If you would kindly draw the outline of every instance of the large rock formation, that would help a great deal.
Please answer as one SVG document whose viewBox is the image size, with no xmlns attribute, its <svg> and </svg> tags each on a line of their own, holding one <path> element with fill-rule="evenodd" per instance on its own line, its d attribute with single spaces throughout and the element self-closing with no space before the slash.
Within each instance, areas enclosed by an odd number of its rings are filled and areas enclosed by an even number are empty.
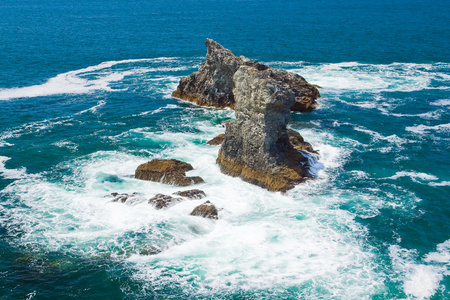
<svg viewBox="0 0 450 300">
<path fill-rule="evenodd" d="M 135 178 L 139 179 L 159 182 L 169 184 L 181 186 L 186 186 L 190 185 L 204 182 L 202 178 L 197 176 L 191 177 L 186 177 L 186 172 L 192 170 L 193 170 L 193 166 L 188 163 L 173 159 L 155 159 L 151 161 L 140 165 L 139 165 L 135 172 Z"/>
<path fill-rule="evenodd" d="M 198 71 L 180 80 L 177 90 L 173 92 L 172 96 L 199 104 L 204 106 L 227 107 L 234 108 L 235 104 L 235 95 L 233 91 L 234 86 L 233 77 L 237 70 L 242 66 L 251 66 L 259 70 L 271 70 L 273 79 L 278 81 L 282 84 L 289 86 L 291 93 L 295 96 L 295 101 L 291 105 L 291 109 L 297 111 L 309 111 L 316 108 L 317 104 L 315 100 L 320 96 L 316 87 L 310 84 L 301 76 L 281 70 L 274 69 L 246 58 L 242 56 L 238 57 L 230 51 L 211 39 L 206 40 L 207 51 L 206 60 L 201 66 Z"/>
<path fill-rule="evenodd" d="M 290 107 L 296 103 L 296 96 L 289 82 L 279 81 L 279 71 L 271 68 L 261 70 L 253 66 L 241 66 L 234 76 L 234 88 L 236 120 L 227 124 L 225 138 L 220 149 L 217 161 L 223 173 L 233 176 L 239 176 L 244 180 L 272 191 L 286 191 L 310 176 L 303 164 L 307 163 L 307 159 L 291 144 L 286 126 L 290 118 Z M 307 146 L 302 139 L 297 136 L 298 145 Z"/>
</svg>

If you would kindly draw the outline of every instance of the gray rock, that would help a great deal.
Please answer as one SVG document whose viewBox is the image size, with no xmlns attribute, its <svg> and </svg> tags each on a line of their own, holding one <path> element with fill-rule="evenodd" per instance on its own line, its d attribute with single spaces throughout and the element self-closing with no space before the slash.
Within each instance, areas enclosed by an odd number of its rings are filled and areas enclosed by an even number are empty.
<svg viewBox="0 0 450 300">
<path fill-rule="evenodd" d="M 234 84 L 233 77 L 236 72 L 242 65 L 251 66 L 260 71 L 271 69 L 273 78 L 283 84 L 289 85 L 292 93 L 294 94 L 295 99 L 290 108 L 295 111 L 309 111 L 314 109 L 317 105 L 315 99 L 319 98 L 320 94 L 315 86 L 310 84 L 301 76 L 281 70 L 274 69 L 251 60 L 243 56 L 238 57 L 230 51 L 211 39 L 207 39 L 205 43 L 207 47 L 206 61 L 201 66 L 198 71 L 180 80 L 177 90 L 173 92 L 172 96 L 189 101 L 205 106 L 224 107 L 234 108 L 235 102 L 235 96 L 233 92 Z"/>
<path fill-rule="evenodd" d="M 143 200 L 142 198 L 142 194 L 135 192 L 131 194 L 124 193 L 120 194 L 116 192 L 114 192 L 107 196 L 108 197 L 113 197 L 112 203 L 113 202 L 125 203 L 131 205 L 141 202 Z"/>
<path fill-rule="evenodd" d="M 206 201 L 206 202 L 194 208 L 190 215 L 194 216 L 198 216 L 206 218 L 214 219 L 218 220 L 218 211 L 217 209 L 210 201 Z"/>
<path fill-rule="evenodd" d="M 157 194 L 149 200 L 149 203 L 153 205 L 156 209 L 160 209 L 167 208 L 176 204 L 184 200 L 181 198 L 175 198 L 171 196 L 162 194 Z"/>
<path fill-rule="evenodd" d="M 191 199 L 201 199 L 205 197 L 206 197 L 206 193 L 204 191 L 197 189 L 190 189 L 192 190 L 181 191 L 175 192 L 174 195 L 179 195 L 177 196 L 185 197 Z"/>
<path fill-rule="evenodd" d="M 228 123 L 226 129 L 225 138 L 220 149 L 217 161 L 223 173 L 233 176 L 239 176 L 244 180 L 272 191 L 286 191 L 311 176 L 303 165 L 308 161 L 299 151 L 294 148 L 289 139 L 287 125 L 290 118 L 290 107 L 296 102 L 295 95 L 290 85 L 277 79 L 278 71 L 270 68 L 263 70 L 250 66 L 241 66 L 234 76 L 235 89 L 234 87 L 236 120 Z"/>
</svg>

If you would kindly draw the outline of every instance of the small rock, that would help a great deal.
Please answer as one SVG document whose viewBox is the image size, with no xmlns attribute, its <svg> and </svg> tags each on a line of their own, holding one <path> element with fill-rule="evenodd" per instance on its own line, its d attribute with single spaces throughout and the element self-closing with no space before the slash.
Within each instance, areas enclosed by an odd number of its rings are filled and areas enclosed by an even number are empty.
<svg viewBox="0 0 450 300">
<path fill-rule="evenodd" d="M 191 177 L 186 177 L 186 172 L 194 169 L 191 164 L 174 159 L 155 159 L 151 161 L 143 164 L 142 164 L 136 169 L 135 174 L 135 178 L 143 180 L 147 180 L 152 181 L 181 186 L 186 186 L 199 183 L 203 183 L 204 181 L 201 177 L 197 176 Z"/>
<path fill-rule="evenodd" d="M 112 201 L 112 202 L 116 202 L 123 203 L 132 204 L 136 202 L 141 200 L 140 198 L 139 200 L 140 193 L 135 192 L 131 194 L 127 194 L 127 193 L 120 194 L 116 192 L 112 192 L 110 196 L 114 197 Z"/>
<path fill-rule="evenodd" d="M 152 204 L 156 209 L 160 209 L 167 208 L 174 205 L 179 202 L 183 201 L 183 199 L 181 198 L 175 198 L 171 196 L 162 194 L 158 194 L 151 198 L 148 203 Z"/>
<path fill-rule="evenodd" d="M 317 154 L 319 153 L 313 149 L 310 143 L 304 141 L 303 137 L 298 132 L 291 129 L 287 129 L 288 137 L 289 135 L 289 140 L 293 147 L 297 150 L 311 152 Z"/>
<path fill-rule="evenodd" d="M 191 199 L 201 199 L 205 197 L 206 197 L 206 193 L 204 191 L 197 189 L 191 189 L 193 190 L 179 191 L 173 194 L 176 195 L 184 197 Z"/>
<path fill-rule="evenodd" d="M 162 252 L 159 248 L 152 246 L 147 249 L 141 251 L 140 254 L 141 255 L 155 255 L 161 252 Z"/>
<path fill-rule="evenodd" d="M 225 137 L 225 134 L 221 134 L 219 135 L 207 142 L 208 145 L 218 145 L 222 144 L 223 141 Z"/>
<path fill-rule="evenodd" d="M 198 216 L 206 218 L 214 219 L 218 220 L 218 211 L 217 209 L 210 201 L 206 201 L 206 202 L 194 208 L 190 215 L 194 216 Z"/>
</svg>

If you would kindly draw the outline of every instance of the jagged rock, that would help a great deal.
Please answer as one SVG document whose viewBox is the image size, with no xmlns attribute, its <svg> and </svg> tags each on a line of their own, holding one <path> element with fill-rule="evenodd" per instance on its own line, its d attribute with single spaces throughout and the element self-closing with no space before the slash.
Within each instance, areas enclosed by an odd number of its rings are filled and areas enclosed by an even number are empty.
<svg viewBox="0 0 450 300">
<path fill-rule="evenodd" d="M 279 82 L 289 86 L 296 100 L 292 105 L 291 109 L 295 111 L 309 111 L 316 108 L 317 104 L 315 100 L 320 97 L 318 90 L 315 86 L 310 84 L 301 76 L 281 70 L 274 69 L 251 60 L 243 56 L 238 57 L 230 51 L 211 39 L 207 39 L 205 43 L 207 47 L 206 61 L 201 66 L 198 71 L 180 80 L 177 90 L 173 92 L 172 96 L 189 101 L 205 106 L 226 107 L 234 108 L 235 104 L 235 95 L 233 91 L 234 85 L 233 77 L 236 71 L 242 66 L 251 66 L 258 70 L 263 71 L 268 69 L 272 70 L 272 77 Z"/>
<path fill-rule="evenodd" d="M 216 207 L 209 201 L 206 201 L 206 202 L 194 208 L 190 215 L 213 219 L 218 219 L 218 211 Z"/>
<path fill-rule="evenodd" d="M 225 137 L 225 134 L 221 134 L 208 141 L 207 144 L 210 145 L 218 145 L 222 144 L 223 141 Z"/>
<path fill-rule="evenodd" d="M 297 132 L 291 129 L 287 129 L 288 136 L 291 143 L 294 148 L 301 151 L 305 151 L 315 153 L 317 153 L 308 142 L 305 142 L 302 136 Z M 220 145 L 222 144 L 225 137 L 225 134 L 220 134 L 211 140 L 207 142 L 207 144 L 212 145 Z"/>
<path fill-rule="evenodd" d="M 273 69 L 260 70 L 249 66 L 241 66 L 234 76 L 235 89 L 234 87 L 236 120 L 228 123 L 226 129 L 225 138 L 220 149 L 217 161 L 223 173 L 233 176 L 239 176 L 244 180 L 272 191 L 286 191 L 310 176 L 303 164 L 307 163 L 307 159 L 291 144 L 286 126 L 290 118 L 290 108 L 295 102 L 295 95 L 286 83 L 276 80 Z"/>
<path fill-rule="evenodd" d="M 112 196 L 113 198 L 112 202 L 117 202 L 122 203 L 133 204 L 142 200 L 141 198 L 142 194 L 135 192 L 131 194 L 124 193 L 120 194 L 116 192 L 113 192 L 110 196 L 106 196 L 108 197 Z"/>
<path fill-rule="evenodd" d="M 136 169 L 135 174 L 135 178 L 139 179 L 159 182 L 169 184 L 181 186 L 186 186 L 199 183 L 203 183 L 204 181 L 202 178 L 197 176 L 193 177 L 186 177 L 186 172 L 192 170 L 193 170 L 193 166 L 188 163 L 173 159 L 155 159 L 151 161 L 143 164 L 142 164 Z"/>
<path fill-rule="evenodd" d="M 205 197 L 206 197 L 206 193 L 204 191 L 197 189 L 191 189 L 193 190 L 179 191 L 173 194 L 176 195 L 184 197 L 191 199 L 201 199 Z"/>
<path fill-rule="evenodd" d="M 184 200 L 181 198 L 175 198 L 171 196 L 162 194 L 158 194 L 156 195 L 150 199 L 148 203 L 152 204 L 156 209 L 161 209 L 169 207 L 174 205 Z"/>
<path fill-rule="evenodd" d="M 289 135 L 289 140 L 291 144 L 296 150 L 310 152 L 317 154 L 318 152 L 313 149 L 310 143 L 304 141 L 303 137 L 298 132 L 291 129 L 287 129 L 288 137 Z"/>
</svg>

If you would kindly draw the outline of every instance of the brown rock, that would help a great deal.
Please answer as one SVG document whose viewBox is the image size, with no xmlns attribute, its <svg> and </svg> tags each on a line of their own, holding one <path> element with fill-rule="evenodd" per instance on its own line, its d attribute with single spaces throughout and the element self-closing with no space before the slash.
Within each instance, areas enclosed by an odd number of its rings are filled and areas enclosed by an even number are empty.
<svg viewBox="0 0 450 300">
<path fill-rule="evenodd" d="M 289 135 L 289 140 L 291 144 L 296 150 L 310 152 L 315 153 L 319 153 L 313 149 L 310 143 L 304 141 L 303 137 L 297 132 L 291 129 L 287 129 L 288 137 Z"/>
<path fill-rule="evenodd" d="M 223 141 L 225 137 L 225 134 L 221 134 L 219 135 L 207 142 L 208 145 L 220 145 Z"/>
<path fill-rule="evenodd" d="M 186 171 L 193 170 L 193 166 L 188 163 L 173 159 L 155 159 L 151 161 L 143 164 L 142 164 L 136 169 L 135 174 L 135 178 L 143 180 L 147 180 L 169 184 L 181 186 L 186 186 L 190 185 L 204 182 L 202 178 L 197 176 L 193 177 L 186 177 Z"/>
<path fill-rule="evenodd" d="M 191 199 L 201 199 L 205 197 L 206 197 L 206 193 L 204 191 L 196 189 L 191 189 L 193 190 L 179 191 L 173 194 L 176 195 L 184 197 Z"/>
<path fill-rule="evenodd" d="M 213 219 L 218 219 L 218 211 L 216 207 L 209 201 L 206 201 L 206 202 L 194 208 L 190 215 Z"/>
<path fill-rule="evenodd" d="M 174 205 L 184 200 L 181 198 L 175 198 L 171 196 L 162 194 L 158 194 L 151 198 L 148 203 L 152 204 L 156 209 L 161 209 L 169 207 Z"/>
</svg>

